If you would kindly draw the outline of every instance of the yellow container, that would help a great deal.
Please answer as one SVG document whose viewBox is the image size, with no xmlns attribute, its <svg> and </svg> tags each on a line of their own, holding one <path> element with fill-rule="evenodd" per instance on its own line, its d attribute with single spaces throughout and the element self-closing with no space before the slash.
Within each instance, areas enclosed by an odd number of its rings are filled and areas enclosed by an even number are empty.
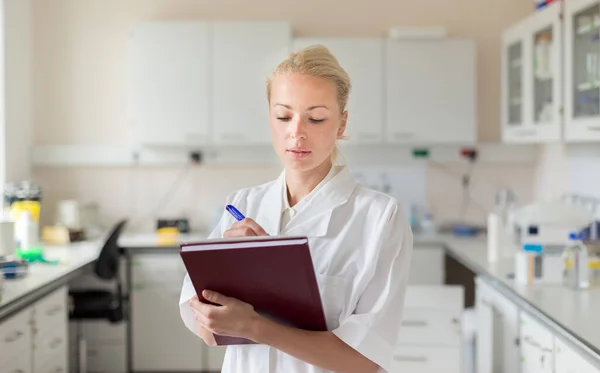
<svg viewBox="0 0 600 373">
<path fill-rule="evenodd" d="M 12 203 L 11 208 L 11 217 L 14 221 L 18 221 L 22 211 L 30 211 L 33 221 L 39 222 L 40 212 L 40 201 L 35 201 L 28 200 L 24 201 L 16 201 Z"/>
</svg>

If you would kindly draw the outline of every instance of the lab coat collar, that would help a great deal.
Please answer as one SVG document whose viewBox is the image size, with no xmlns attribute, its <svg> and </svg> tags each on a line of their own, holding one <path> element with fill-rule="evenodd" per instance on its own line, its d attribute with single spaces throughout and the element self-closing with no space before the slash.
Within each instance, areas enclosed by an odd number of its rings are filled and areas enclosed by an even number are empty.
<svg viewBox="0 0 600 373">
<path fill-rule="evenodd" d="M 290 222 L 285 229 L 285 235 L 302 235 L 310 237 L 322 237 L 326 235 L 332 213 L 335 208 L 347 202 L 354 190 L 357 184 L 347 167 L 342 166 L 342 169 L 318 191 Z M 280 174 L 278 179 L 269 187 L 264 197 L 264 205 L 260 212 L 264 215 L 261 220 L 266 226 L 262 227 L 270 234 L 275 235 L 280 235 L 280 223 L 283 204 L 281 196 L 285 181 L 285 171 Z"/>
</svg>

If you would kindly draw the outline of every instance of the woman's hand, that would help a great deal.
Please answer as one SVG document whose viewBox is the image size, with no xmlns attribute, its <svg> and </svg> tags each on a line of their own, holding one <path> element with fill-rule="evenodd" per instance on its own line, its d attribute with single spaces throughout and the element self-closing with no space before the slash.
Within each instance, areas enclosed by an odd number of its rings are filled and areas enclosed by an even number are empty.
<svg viewBox="0 0 600 373">
<path fill-rule="evenodd" d="M 268 236 L 265 230 L 253 220 L 249 218 L 246 218 L 241 221 L 239 221 L 233 224 L 230 229 L 224 232 L 224 238 L 242 237 L 255 236 Z"/>
<path fill-rule="evenodd" d="M 200 301 L 197 295 L 192 298 L 189 303 L 192 310 L 194 312 L 202 339 L 209 345 L 214 346 L 216 344 L 213 333 L 217 335 L 239 337 L 248 339 L 252 339 L 254 328 L 257 322 L 261 317 L 254 309 L 251 305 L 241 301 L 212 291 L 204 290 L 202 294 L 205 299 L 221 306 L 216 306 L 204 303 Z"/>
</svg>

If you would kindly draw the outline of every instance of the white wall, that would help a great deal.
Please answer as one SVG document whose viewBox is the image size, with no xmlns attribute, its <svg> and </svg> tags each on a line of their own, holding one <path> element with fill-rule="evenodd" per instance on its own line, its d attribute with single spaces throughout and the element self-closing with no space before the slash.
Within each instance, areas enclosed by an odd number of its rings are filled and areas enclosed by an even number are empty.
<svg viewBox="0 0 600 373">
<path fill-rule="evenodd" d="M 3 80 L 1 97 L 0 116 L 2 124 L 0 128 L 1 149 L 0 164 L 1 175 L 0 182 L 9 181 L 17 181 L 26 180 L 31 177 L 30 156 L 30 148 L 32 144 L 32 48 L 32 31 L 31 26 L 32 12 L 30 0 L 3 0 L 2 5 L 3 9 L 2 26 L 4 59 L 2 68 Z"/>
</svg>

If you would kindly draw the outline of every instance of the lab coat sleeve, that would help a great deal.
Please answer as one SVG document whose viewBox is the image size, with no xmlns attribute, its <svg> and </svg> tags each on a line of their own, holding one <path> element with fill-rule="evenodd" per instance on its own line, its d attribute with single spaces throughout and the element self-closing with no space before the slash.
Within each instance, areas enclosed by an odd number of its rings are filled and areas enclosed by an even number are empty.
<svg viewBox="0 0 600 373">
<path fill-rule="evenodd" d="M 196 293 L 188 273 L 187 272 L 184 278 L 179 302 L 180 314 L 186 327 L 191 331 L 198 336 L 200 336 L 195 318 L 190 306 L 189 305 L 189 301 Z M 228 225 L 230 222 L 228 215 L 224 213 L 216 227 L 207 238 L 208 239 L 218 238 L 222 237 L 225 230 L 229 228 Z M 232 197 L 228 197 L 226 204 L 230 203 Z"/>
<path fill-rule="evenodd" d="M 382 231 L 379 253 L 375 267 L 375 272 L 359 298 L 357 305 L 352 315 L 341 323 L 333 332 L 337 337 L 369 359 L 379 365 L 385 372 L 389 372 L 393 358 L 393 349 L 396 342 L 400 328 L 413 245 L 413 236 L 409 225 L 404 216 L 401 208 L 396 203 L 389 219 Z"/>
</svg>

